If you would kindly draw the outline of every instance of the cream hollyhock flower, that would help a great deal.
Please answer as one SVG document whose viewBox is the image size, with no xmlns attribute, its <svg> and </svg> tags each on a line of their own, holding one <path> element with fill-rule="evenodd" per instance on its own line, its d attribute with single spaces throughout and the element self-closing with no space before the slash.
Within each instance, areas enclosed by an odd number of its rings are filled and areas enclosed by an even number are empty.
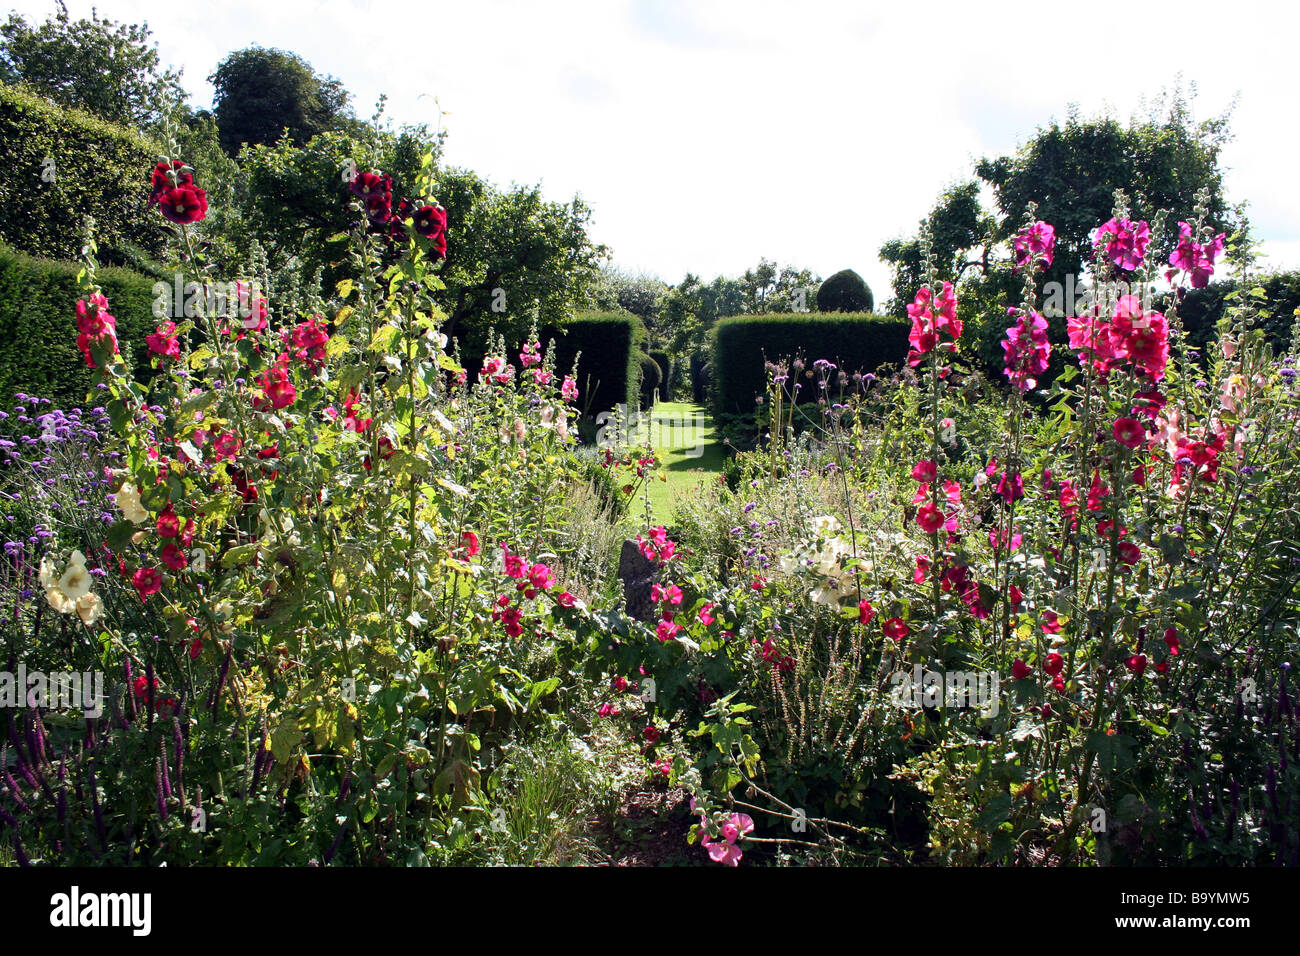
<svg viewBox="0 0 1300 956">
<path fill-rule="evenodd" d="M 133 482 L 124 482 L 115 496 L 115 501 L 126 519 L 137 524 L 142 524 L 148 521 L 149 514 L 140 501 L 139 492 Z"/>
<path fill-rule="evenodd" d="M 67 569 L 58 582 L 58 587 L 68 599 L 75 602 L 82 597 L 90 593 L 92 581 L 88 570 L 85 565 L 85 556 L 78 550 L 73 552 Z"/>
<path fill-rule="evenodd" d="M 99 596 L 92 593 L 88 593 L 79 598 L 75 604 L 76 612 L 84 624 L 88 626 L 93 624 L 103 616 L 103 603 Z"/>
</svg>

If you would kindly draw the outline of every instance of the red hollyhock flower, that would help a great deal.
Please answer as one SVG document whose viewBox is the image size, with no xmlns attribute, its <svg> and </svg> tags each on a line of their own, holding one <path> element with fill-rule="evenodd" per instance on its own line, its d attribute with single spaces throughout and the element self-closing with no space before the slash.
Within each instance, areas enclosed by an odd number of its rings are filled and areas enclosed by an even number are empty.
<svg viewBox="0 0 1300 956">
<path fill-rule="evenodd" d="M 556 603 L 563 607 L 568 608 L 575 606 L 577 598 L 572 593 L 565 590 L 556 596 Z"/>
<path fill-rule="evenodd" d="M 480 546 L 479 539 L 476 533 L 472 531 L 464 531 L 461 536 L 462 544 L 466 550 L 467 556 L 472 557 L 478 554 L 480 550 Z"/>
<path fill-rule="evenodd" d="M 1119 544 L 1118 550 L 1121 561 L 1125 564 L 1130 565 L 1134 565 L 1140 560 L 1141 552 L 1140 548 L 1136 543 L 1126 541 Z"/>
<path fill-rule="evenodd" d="M 133 573 L 131 580 L 142 600 L 146 600 L 148 596 L 160 591 L 163 579 L 161 572 L 154 568 L 140 568 Z"/>
<path fill-rule="evenodd" d="M 1112 431 L 1116 441 L 1127 448 L 1134 449 L 1138 447 L 1145 441 L 1146 435 L 1145 430 L 1141 423 L 1132 417 L 1121 417 L 1114 422 Z"/>
<path fill-rule="evenodd" d="M 1169 654 L 1175 656 L 1180 653 L 1180 644 L 1178 634 L 1175 627 L 1170 627 L 1164 632 L 1163 639 L 1167 645 Z"/>
<path fill-rule="evenodd" d="M 169 542 L 162 550 L 160 556 L 162 561 L 173 571 L 183 571 L 188 565 L 188 559 L 182 550 L 173 542 Z"/>
<path fill-rule="evenodd" d="M 1028 677 L 1032 673 L 1032 668 L 1024 663 L 1022 659 L 1017 659 L 1013 662 L 1012 669 L 1012 675 L 1014 680 L 1022 680 Z"/>
<path fill-rule="evenodd" d="M 172 160 L 170 169 L 175 175 L 175 182 L 169 173 L 169 165 L 165 162 L 158 162 L 153 170 L 151 178 L 151 192 L 147 206 L 150 207 L 159 201 L 159 198 L 164 191 L 174 186 L 193 185 L 193 177 L 191 173 L 181 171 L 186 164 L 179 160 Z"/>
<path fill-rule="evenodd" d="M 297 398 L 296 390 L 290 380 L 287 369 L 280 365 L 275 365 L 256 379 L 266 395 L 272 408 L 279 410 L 291 405 Z"/>
<path fill-rule="evenodd" d="M 1140 654 L 1136 654 L 1127 659 L 1125 666 L 1137 676 L 1142 676 L 1146 670 L 1147 664 L 1147 659 L 1146 655 Z"/>
<path fill-rule="evenodd" d="M 415 211 L 412 226 L 416 233 L 433 241 L 433 247 L 439 258 L 445 258 L 447 246 L 446 241 L 447 219 L 447 213 L 445 209 L 439 206 L 425 206 Z"/>
<path fill-rule="evenodd" d="M 653 726 L 646 726 L 643 731 L 643 737 L 649 744 L 653 745 L 657 743 L 661 735 L 659 729 Z"/>
<path fill-rule="evenodd" d="M 859 604 L 859 620 L 861 625 L 866 625 L 875 617 L 876 613 L 870 602 L 864 599 Z"/>
<path fill-rule="evenodd" d="M 208 207 L 205 191 L 191 183 L 165 189 L 158 197 L 159 208 L 165 218 L 177 224 L 191 224 L 204 220 Z"/>
<path fill-rule="evenodd" d="M 906 623 L 899 617 L 894 617 L 884 622 L 881 629 L 886 636 L 896 641 L 900 641 L 910 634 L 910 629 Z"/>
<path fill-rule="evenodd" d="M 164 538 L 174 538 L 180 534 L 181 527 L 179 519 L 175 514 L 170 503 L 169 503 L 164 511 L 159 514 L 156 524 L 157 533 Z"/>
<path fill-rule="evenodd" d="M 391 193 L 392 187 L 391 177 L 381 174 L 369 172 L 357 174 L 349 184 L 349 188 L 354 194 L 363 199 L 368 199 L 373 197 Z"/>
<path fill-rule="evenodd" d="M 1055 652 L 1050 652 L 1045 658 L 1042 665 L 1044 672 L 1054 677 L 1061 673 L 1064 665 L 1064 661 L 1061 655 Z"/>
<path fill-rule="evenodd" d="M 937 463 L 931 460 L 921 460 L 913 468 L 911 473 L 914 480 L 924 483 L 933 483 L 937 477 Z"/>
</svg>

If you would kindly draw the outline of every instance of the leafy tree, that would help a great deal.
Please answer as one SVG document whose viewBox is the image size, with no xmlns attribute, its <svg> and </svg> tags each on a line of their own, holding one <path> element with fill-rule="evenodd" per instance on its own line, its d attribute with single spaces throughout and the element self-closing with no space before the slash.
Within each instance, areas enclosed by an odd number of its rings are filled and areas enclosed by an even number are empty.
<svg viewBox="0 0 1300 956">
<path fill-rule="evenodd" d="M 154 130 L 177 102 L 183 100 L 178 71 L 161 70 L 157 45 L 148 43 L 151 32 L 145 24 L 127 25 L 93 16 L 73 21 L 61 0 L 56 14 L 35 28 L 14 12 L 0 27 L 0 81 L 13 85 L 25 85 L 30 91 L 65 106 L 82 109 L 109 122 L 146 131 Z"/>
<path fill-rule="evenodd" d="M 919 225 L 930 237 L 932 254 L 937 271 L 943 278 L 957 278 L 969 265 L 981 264 L 970 260 L 970 251 L 982 243 L 994 226 L 994 220 L 984 212 L 979 201 L 980 186 L 975 180 L 953 185 L 943 192 L 929 214 Z M 906 315 L 905 307 L 923 281 L 922 251 L 919 236 L 904 239 L 895 238 L 887 241 L 880 250 L 881 258 L 892 265 L 893 277 L 893 296 L 886 312 L 902 317 Z"/>
<path fill-rule="evenodd" d="M 740 279 L 746 295 L 744 314 L 760 314 L 768 312 L 785 312 L 811 310 L 812 299 L 819 282 L 818 277 L 808 269 L 798 270 L 791 266 L 778 267 L 777 263 L 761 258 L 758 266 L 745 272 Z"/>
<path fill-rule="evenodd" d="M 232 155 L 237 154 L 243 144 L 256 145 L 277 143 L 285 133 L 296 145 L 304 145 L 321 132 L 352 127 L 355 121 L 349 106 L 350 96 L 338 78 L 318 76 L 305 60 L 292 52 L 255 46 L 231 53 L 219 63 L 209 80 L 215 87 L 214 112 L 223 148 Z"/>
<path fill-rule="evenodd" d="M 445 169 L 437 177 L 437 198 L 448 211 L 448 254 L 440 274 L 448 287 L 443 295 L 448 321 L 444 329 L 449 334 L 461 334 L 470 353 L 484 346 L 489 326 L 501 332 L 523 334 L 535 314 L 539 324 L 560 324 L 583 301 L 608 250 L 591 242 L 587 229 L 591 210 L 579 196 L 568 202 L 545 201 L 538 186 L 515 186 L 503 191 L 470 170 Z"/>
<path fill-rule="evenodd" d="M 669 287 L 656 277 L 645 274 L 633 274 L 625 272 L 611 265 L 604 265 L 588 289 L 583 306 L 594 311 L 608 311 L 623 309 L 643 319 L 649 328 L 654 329 L 662 301 Z"/>
</svg>

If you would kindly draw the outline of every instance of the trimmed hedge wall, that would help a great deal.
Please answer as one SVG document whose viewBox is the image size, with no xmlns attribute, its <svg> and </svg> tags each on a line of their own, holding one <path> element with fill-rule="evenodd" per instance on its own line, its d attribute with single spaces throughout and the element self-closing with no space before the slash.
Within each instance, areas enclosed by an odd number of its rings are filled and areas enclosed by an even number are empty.
<svg viewBox="0 0 1300 956">
<path fill-rule="evenodd" d="M 642 366 L 642 345 L 646 339 L 646 328 L 640 319 L 628 313 L 587 313 L 570 317 L 562 327 L 549 325 L 539 329 L 539 338 L 543 346 L 553 338 L 556 374 L 569 374 L 576 353 L 581 353 L 576 379 L 580 391 L 577 405 L 595 415 L 624 403 L 633 410 L 639 406 Z"/>
<path fill-rule="evenodd" d="M 905 361 L 910 322 L 893 317 L 842 313 L 800 313 L 729 317 L 719 320 L 712 329 L 712 376 L 711 403 L 715 415 L 745 414 L 754 411 L 756 397 L 767 393 L 765 362 L 802 354 L 809 363 L 825 358 L 847 372 L 871 372 L 882 364 Z M 803 387 L 800 399 L 816 400 L 818 389 Z"/>
<path fill-rule="evenodd" d="M 92 376 L 76 346 L 77 329 L 74 309 L 79 296 L 76 278 L 80 265 L 35 258 L 0 245 L 0 401 L 8 402 L 17 391 L 48 398 L 62 409 L 85 404 Z M 148 353 L 145 337 L 156 325 L 152 312 L 154 278 L 121 268 L 102 268 L 96 275 L 109 301 L 109 310 L 115 317 L 122 356 L 136 369 L 149 369 Z"/>
<path fill-rule="evenodd" d="M 77 259 L 85 217 L 94 216 L 101 263 L 127 261 L 117 248 L 137 244 L 153 255 L 161 249 L 161 230 L 144 240 L 140 229 L 148 196 L 150 174 L 160 148 L 134 131 L 104 122 L 90 114 L 58 106 L 16 87 L 0 84 L 0 139 L 6 154 L 4 177 L 0 177 L 0 240 L 30 254 L 53 259 Z M 54 160 L 52 175 L 43 177 L 46 157 Z"/>
</svg>

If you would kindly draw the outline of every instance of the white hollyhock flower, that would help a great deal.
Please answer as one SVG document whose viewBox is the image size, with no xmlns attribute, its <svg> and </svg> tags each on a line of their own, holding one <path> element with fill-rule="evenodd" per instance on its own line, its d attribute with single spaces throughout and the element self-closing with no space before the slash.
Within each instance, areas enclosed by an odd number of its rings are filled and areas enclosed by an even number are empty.
<svg viewBox="0 0 1300 956">
<path fill-rule="evenodd" d="M 140 501 L 139 491 L 132 482 L 125 482 L 115 496 L 115 501 L 126 519 L 137 524 L 143 524 L 148 520 L 149 514 Z"/>
<path fill-rule="evenodd" d="M 89 626 L 93 624 L 103 616 L 103 603 L 99 596 L 92 593 L 88 593 L 79 598 L 75 604 L 76 612 L 85 625 Z"/>
</svg>

